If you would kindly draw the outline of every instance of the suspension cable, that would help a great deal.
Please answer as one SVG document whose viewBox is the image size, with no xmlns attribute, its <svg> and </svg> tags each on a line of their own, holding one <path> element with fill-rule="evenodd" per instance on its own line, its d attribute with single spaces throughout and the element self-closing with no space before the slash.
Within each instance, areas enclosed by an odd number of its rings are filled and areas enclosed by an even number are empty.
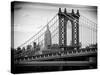
<svg viewBox="0 0 100 75">
<path fill-rule="evenodd" d="M 51 23 L 53 19 L 57 17 L 57 13 L 45 26 L 42 26 L 44 27 L 39 30 L 41 31 L 39 31 L 33 36 L 29 39 L 19 46 L 20 47 L 21 47 L 27 43 L 36 36 L 47 26 L 48 23 L 49 25 L 50 21 Z"/>
<path fill-rule="evenodd" d="M 94 41 L 94 35 L 93 31 L 97 32 L 97 30 L 91 27 L 87 27 L 85 24 L 84 26 L 82 22 L 82 25 L 80 21 L 80 26 L 87 28 L 90 30 L 91 40 L 91 44 L 95 44 L 94 43 L 93 39 Z M 72 21 L 76 19 L 71 15 L 69 14 L 71 17 L 68 16 L 63 13 L 63 14 L 71 20 L 72 20 Z M 95 24 L 95 23 L 91 21 L 91 22 Z M 77 20 L 76 23 L 78 23 Z M 96 24 L 95 26 L 97 26 Z M 79 16 L 78 15 L 78 17 L 79 17 Z M 72 17 L 74 18 L 71 18 Z M 90 21 L 90 20 L 89 19 L 89 21 Z M 92 36 L 93 36 L 93 37 L 92 38 Z M 81 37 L 81 39 L 82 39 L 82 38 Z"/>
</svg>

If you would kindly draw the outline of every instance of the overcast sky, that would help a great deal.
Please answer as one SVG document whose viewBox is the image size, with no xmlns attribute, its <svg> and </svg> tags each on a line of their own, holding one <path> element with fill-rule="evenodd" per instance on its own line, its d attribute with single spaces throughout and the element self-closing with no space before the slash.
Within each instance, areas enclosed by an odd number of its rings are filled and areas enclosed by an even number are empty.
<svg viewBox="0 0 100 75">
<path fill-rule="evenodd" d="M 62 8 L 62 12 L 65 7 L 69 13 L 70 12 L 71 12 L 72 9 L 74 9 L 76 13 L 77 8 L 79 10 L 81 15 L 83 15 L 92 21 L 96 23 L 97 23 L 97 11 L 96 7 L 92 6 L 93 7 L 88 6 L 74 5 L 69 5 L 65 4 L 67 5 L 59 4 L 61 5 L 57 4 L 46 4 L 42 3 L 44 4 L 40 3 L 26 3 L 20 2 L 22 3 L 15 3 L 14 6 L 14 11 L 12 11 L 12 15 L 14 12 L 14 22 L 11 26 L 13 29 L 14 27 L 14 31 L 12 28 L 12 32 L 14 32 L 14 43 L 12 43 L 12 47 L 16 48 L 17 47 L 23 43 L 27 40 L 32 36 L 36 34 L 44 25 L 46 25 L 49 20 L 58 13 L 58 9 L 61 8 Z M 86 32 L 83 33 L 83 39 L 80 40 L 86 40 L 84 38 L 86 37 L 84 36 L 88 36 L 88 37 L 87 41 L 84 42 L 84 45 L 88 40 L 88 44 L 90 39 L 91 40 L 90 36 L 88 34 L 90 34 L 88 30 L 87 28 L 87 30 L 85 29 Z M 94 36 L 93 34 L 95 40 L 96 38 L 96 32 Z M 71 39 L 71 34 L 67 34 L 70 35 L 69 40 L 71 40 L 70 37 Z M 71 29 L 70 26 L 68 31 L 70 32 Z M 87 35 L 86 34 L 87 32 Z"/>
</svg>

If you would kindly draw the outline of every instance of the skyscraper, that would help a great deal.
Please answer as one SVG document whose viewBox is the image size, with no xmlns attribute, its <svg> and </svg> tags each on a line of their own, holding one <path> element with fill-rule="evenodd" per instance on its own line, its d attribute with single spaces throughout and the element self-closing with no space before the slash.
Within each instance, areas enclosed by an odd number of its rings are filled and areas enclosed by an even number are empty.
<svg viewBox="0 0 100 75">
<path fill-rule="evenodd" d="M 47 29 L 45 33 L 44 39 L 45 43 L 44 41 L 45 45 L 45 48 L 48 48 L 48 46 L 51 46 L 52 42 L 51 37 L 51 33 L 49 29 L 49 26 L 47 24 Z"/>
</svg>

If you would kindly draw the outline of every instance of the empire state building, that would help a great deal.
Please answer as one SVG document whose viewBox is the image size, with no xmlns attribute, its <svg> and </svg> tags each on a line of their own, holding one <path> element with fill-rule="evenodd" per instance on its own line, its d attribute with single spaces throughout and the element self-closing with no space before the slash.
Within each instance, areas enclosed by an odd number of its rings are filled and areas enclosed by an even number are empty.
<svg viewBox="0 0 100 75">
<path fill-rule="evenodd" d="M 44 40 L 45 48 L 48 48 L 48 46 L 51 46 L 52 42 L 51 37 L 51 33 L 49 29 L 49 26 L 47 24 L 47 29 L 45 33 Z"/>
</svg>

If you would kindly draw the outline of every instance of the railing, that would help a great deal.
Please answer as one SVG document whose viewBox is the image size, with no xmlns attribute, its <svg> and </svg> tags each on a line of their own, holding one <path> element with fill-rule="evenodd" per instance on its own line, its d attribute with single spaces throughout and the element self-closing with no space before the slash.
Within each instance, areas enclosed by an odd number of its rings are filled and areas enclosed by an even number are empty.
<svg viewBox="0 0 100 75">
<path fill-rule="evenodd" d="M 35 55 L 28 57 L 24 57 L 15 59 L 15 61 L 31 61 L 44 60 L 54 59 L 59 58 L 65 58 L 69 57 L 82 56 L 86 56 L 94 54 L 98 53 L 97 52 L 97 48 L 83 48 L 85 49 L 80 49 L 76 51 L 77 50 L 67 51 L 59 51 L 55 53 L 43 54 Z"/>
</svg>

